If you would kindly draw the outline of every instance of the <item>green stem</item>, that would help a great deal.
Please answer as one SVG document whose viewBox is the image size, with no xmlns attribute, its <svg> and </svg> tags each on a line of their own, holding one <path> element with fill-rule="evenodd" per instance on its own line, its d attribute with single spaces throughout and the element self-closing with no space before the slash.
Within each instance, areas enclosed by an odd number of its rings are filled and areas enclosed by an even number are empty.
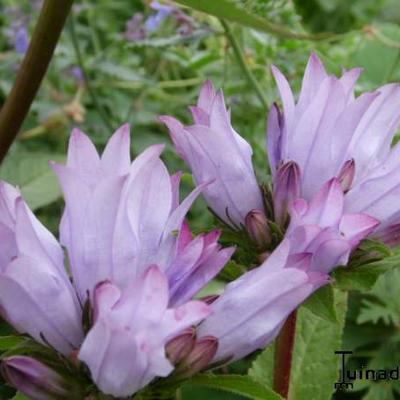
<svg viewBox="0 0 400 400">
<path fill-rule="evenodd" d="M 226 36 L 229 41 L 231 45 L 238 63 L 246 77 L 249 83 L 254 89 L 263 107 L 266 109 L 268 108 L 268 103 L 263 93 L 263 92 L 256 79 L 248 67 L 244 58 L 243 53 L 237 40 L 232 31 L 232 30 L 227 22 L 221 19 L 220 21 L 224 29 Z"/>
<path fill-rule="evenodd" d="M 42 82 L 50 62 L 66 20 L 72 6 L 73 0 L 45 0 L 44 4 L 31 40 L 28 50 L 19 70 L 12 89 L 3 106 L 0 112 L 0 162 L 3 160 L 19 131 Z"/>
<path fill-rule="evenodd" d="M 290 380 L 293 354 L 295 339 L 297 311 L 293 311 L 288 318 L 285 323 L 276 341 L 275 353 L 274 376 L 274 390 L 281 395 L 286 400 L 288 397 L 290 386 Z"/>
<path fill-rule="evenodd" d="M 107 114 L 104 109 L 100 104 L 97 99 L 96 93 L 92 87 L 85 65 L 81 51 L 76 33 L 74 19 L 72 14 L 69 21 L 69 29 L 71 36 L 74 49 L 78 65 L 82 72 L 85 84 L 86 87 L 94 107 L 95 107 L 101 118 L 109 130 L 113 129 L 112 125 L 108 118 Z"/>
</svg>

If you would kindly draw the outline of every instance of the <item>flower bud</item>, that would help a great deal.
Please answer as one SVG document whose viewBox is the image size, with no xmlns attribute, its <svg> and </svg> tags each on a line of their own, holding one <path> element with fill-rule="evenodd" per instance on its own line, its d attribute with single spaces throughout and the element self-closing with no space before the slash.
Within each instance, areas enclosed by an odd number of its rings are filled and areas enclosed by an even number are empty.
<svg viewBox="0 0 400 400">
<path fill-rule="evenodd" d="M 196 342 L 194 347 L 190 353 L 182 362 L 181 372 L 180 376 L 187 378 L 203 370 L 210 364 L 214 357 L 217 351 L 218 347 L 218 339 L 212 336 L 204 336 Z"/>
<path fill-rule="evenodd" d="M 250 237 L 256 245 L 260 250 L 266 250 L 270 244 L 271 240 L 271 234 L 267 219 L 263 211 L 259 210 L 251 210 L 246 216 L 245 221 L 245 225 L 248 233 Z"/>
<path fill-rule="evenodd" d="M 24 356 L 11 356 L 3 360 L 1 366 L 1 370 L 4 377 L 7 382 L 25 395 L 34 400 L 50 400 L 71 399 L 70 394 L 67 388 L 67 382 L 57 373 L 42 363 L 30 357 Z"/>
<path fill-rule="evenodd" d="M 292 202 L 300 197 L 300 176 L 301 174 L 299 166 L 294 161 L 289 161 L 279 167 L 274 180 L 274 190 L 273 195 L 275 220 L 280 226 L 284 226 L 287 224 L 289 215 L 288 212 Z"/>
<path fill-rule="evenodd" d="M 187 357 L 194 347 L 196 339 L 196 332 L 194 328 L 190 327 L 181 332 L 180 334 L 168 342 L 166 346 L 166 353 L 168 358 L 173 365 L 177 364 Z"/>
<path fill-rule="evenodd" d="M 342 189 L 344 193 L 348 192 L 351 188 L 355 175 L 355 163 L 354 159 L 349 159 L 351 160 L 346 161 L 343 166 L 338 176 L 338 178 L 341 184 Z"/>
</svg>

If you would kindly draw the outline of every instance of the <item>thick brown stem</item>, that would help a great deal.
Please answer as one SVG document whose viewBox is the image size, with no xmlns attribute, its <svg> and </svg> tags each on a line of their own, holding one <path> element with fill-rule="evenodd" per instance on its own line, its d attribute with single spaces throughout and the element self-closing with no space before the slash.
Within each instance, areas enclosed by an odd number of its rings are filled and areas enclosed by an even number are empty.
<svg viewBox="0 0 400 400">
<path fill-rule="evenodd" d="M 274 381 L 274 390 L 281 395 L 284 399 L 288 398 L 290 382 L 290 378 L 292 365 L 292 359 L 295 339 L 296 327 L 297 311 L 293 311 L 288 318 L 285 323 L 276 341 L 275 354 Z"/>
<path fill-rule="evenodd" d="M 13 87 L 0 112 L 0 163 L 3 159 L 18 133 L 34 99 L 46 72 L 67 17 L 72 6 L 73 0 L 45 0 L 40 16 L 32 37 L 28 50 L 17 75 Z"/>
</svg>

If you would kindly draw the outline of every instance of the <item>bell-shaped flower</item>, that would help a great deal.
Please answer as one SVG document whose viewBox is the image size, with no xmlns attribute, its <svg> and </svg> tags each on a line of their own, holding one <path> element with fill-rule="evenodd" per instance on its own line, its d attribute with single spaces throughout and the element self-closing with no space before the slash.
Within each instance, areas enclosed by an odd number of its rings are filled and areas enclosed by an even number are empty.
<svg viewBox="0 0 400 400">
<path fill-rule="evenodd" d="M 183 224 L 186 213 L 206 184 L 198 186 L 181 204 L 179 198 L 180 173 L 170 176 L 160 157 L 163 145 L 150 146 L 130 164 L 129 128 L 123 125 L 110 139 L 101 157 L 87 136 L 76 130 L 72 134 L 69 146 L 67 166 L 53 164 L 64 193 L 66 207 L 61 226 L 61 242 L 67 247 L 76 286 L 82 302 L 100 281 L 109 280 L 123 289 L 136 277 L 141 275 L 150 264 L 155 263 L 169 276 L 173 295 L 171 299 L 173 304 L 182 303 L 191 297 L 214 277 L 230 258 L 233 249 L 221 249 L 217 242 L 219 236 L 218 232 L 192 239 Z"/>
<path fill-rule="evenodd" d="M 0 304 L 3 317 L 7 320 L 21 333 L 27 333 L 40 342 L 50 345 L 63 354 L 67 355 L 74 349 L 78 348 L 83 337 L 83 332 L 81 326 L 81 309 L 75 292 L 64 268 L 63 253 L 57 241 L 35 217 L 22 199 L 18 191 L 4 182 L 0 182 L 0 255 Z"/>
<path fill-rule="evenodd" d="M 288 82 L 283 75 L 276 67 L 271 68 L 283 102 L 283 114 L 276 105 L 270 111 L 268 129 L 268 149 L 271 168 L 274 174 L 281 162 L 294 161 L 299 165 L 302 177 L 302 196 L 308 200 L 317 192 L 323 183 L 334 177 L 339 177 L 343 168 L 351 159 L 355 164 L 355 173 L 353 186 L 388 157 L 392 140 L 400 122 L 399 104 L 400 100 L 400 87 L 396 84 L 388 84 L 371 93 L 365 93 L 356 98 L 354 94 L 354 86 L 361 72 L 358 67 L 344 72 L 340 78 L 328 74 L 316 54 L 312 54 L 307 65 L 299 98 L 296 104 Z"/>
<path fill-rule="evenodd" d="M 166 356 L 165 346 L 175 337 L 179 335 L 182 331 L 199 322 L 209 315 L 211 309 L 205 303 L 198 301 L 192 301 L 176 308 L 168 308 L 169 300 L 168 280 L 158 267 L 152 266 L 142 276 L 137 278 L 123 291 L 111 283 L 105 282 L 97 285 L 94 295 L 94 324 L 85 339 L 78 355 L 79 359 L 85 362 L 90 370 L 92 378 L 103 393 L 119 397 L 129 396 L 145 386 L 156 377 L 165 377 L 172 372 L 173 366 Z"/>
<path fill-rule="evenodd" d="M 73 387 L 60 375 L 41 362 L 27 356 L 16 355 L 8 357 L 2 360 L 1 365 L 1 371 L 7 382 L 14 387 L 20 392 L 34 400 L 50 400 L 75 399 L 79 398 L 72 395 Z"/>
<path fill-rule="evenodd" d="M 233 128 L 230 119 L 230 113 L 226 108 L 222 91 L 216 92 L 211 82 L 207 81 L 202 87 L 197 105 L 191 108 L 195 125 L 185 126 L 173 117 L 167 116 L 160 117 L 161 121 L 166 124 L 177 151 L 189 166 L 198 185 L 207 182 L 211 182 L 202 192 L 209 206 L 220 218 L 233 227 L 237 227 L 245 224 L 245 216 L 253 209 L 263 209 L 263 199 L 255 175 L 252 164 L 252 148 Z"/>
<path fill-rule="evenodd" d="M 364 237 L 368 236 L 379 222 L 366 214 L 343 214 L 344 206 L 344 196 L 340 181 L 334 178 L 327 182 L 308 204 L 304 199 L 298 199 L 293 202 L 290 211 L 291 221 L 283 241 L 271 254 L 261 266 L 248 272 L 238 279 L 227 285 L 223 294 L 211 303 L 212 313 L 198 328 L 198 336 L 212 336 L 218 338 L 218 349 L 213 361 L 220 362 L 237 360 L 258 349 L 262 349 L 275 339 L 287 317 L 310 295 L 321 286 L 329 282 L 328 274 L 334 267 L 347 264 L 350 253 Z"/>
<path fill-rule="evenodd" d="M 329 275 L 311 270 L 311 257 L 310 253 L 290 254 L 290 240 L 286 239 L 281 244 L 267 259 L 261 266 L 248 272 L 236 280 L 228 284 L 223 294 L 211 304 L 212 314 L 198 327 L 198 336 L 212 336 L 218 338 L 218 348 L 213 361 L 218 362 L 234 361 L 265 347 L 275 339 L 287 317 L 294 310 L 310 295 L 321 286 L 329 283 Z"/>
<path fill-rule="evenodd" d="M 281 163 L 294 162 L 299 166 L 301 174 L 301 197 L 309 201 L 325 182 L 334 177 L 339 179 L 346 194 L 344 207 L 347 213 L 366 213 L 382 222 L 374 235 L 393 245 L 399 242 L 399 237 L 400 209 L 397 204 L 398 197 L 400 193 L 400 176 L 397 172 L 400 165 L 400 148 L 398 144 L 392 148 L 392 140 L 400 125 L 400 84 L 388 84 L 372 92 L 354 96 L 354 86 L 361 70 L 355 69 L 347 71 L 339 78 L 328 74 L 317 56 L 312 54 L 308 63 L 298 101 L 295 103 L 289 84 L 283 75 L 277 68 L 273 67 L 273 74 L 276 80 L 283 104 L 283 114 L 275 104 L 270 113 L 268 125 L 268 151 L 272 171 L 275 176 Z"/>
<path fill-rule="evenodd" d="M 186 330 L 193 327 L 210 314 L 210 307 L 204 302 L 191 300 L 220 270 L 230 258 L 234 248 L 222 249 L 218 242 L 220 232 L 216 231 L 193 237 L 184 219 L 189 208 L 204 186 L 197 187 L 181 204 L 179 200 L 179 174 L 171 177 L 159 157 L 163 146 L 151 146 L 130 165 L 128 128 L 122 127 L 110 140 L 102 156 L 98 156 L 89 139 L 77 130 L 72 134 L 67 166 L 52 164 L 60 179 L 66 197 L 66 207 L 61 226 L 62 241 L 68 250 L 71 277 L 65 268 L 63 251 L 55 238 L 39 222 L 22 199 L 19 191 L 6 183 L 0 182 L 0 307 L 2 314 L 19 332 L 28 334 L 35 340 L 77 362 L 76 355 L 89 366 L 93 380 L 104 393 L 120 397 L 131 395 L 157 377 L 167 376 L 180 361 L 191 360 L 190 374 L 204 361 L 195 351 L 199 342 L 190 343 L 190 339 L 181 345 Z M 31 373 L 21 363 L 11 371 L 10 363 L 3 368 L 4 375 L 16 386 L 20 385 L 21 377 L 26 378 L 25 391 L 56 390 L 53 386 L 43 386 L 41 381 L 36 380 L 37 387 L 31 386 Z M 38 370 L 50 377 L 50 372 L 37 363 Z M 58 360 L 63 358 L 54 353 Z M 151 267 L 157 261 L 160 265 Z"/>
<path fill-rule="evenodd" d="M 361 240 L 369 236 L 379 224 L 377 220 L 367 214 L 344 214 L 344 195 L 340 181 L 334 177 L 322 187 L 309 202 L 299 198 L 293 203 L 290 214 L 291 220 L 286 236 L 291 241 L 292 252 L 307 252 L 313 254 L 311 269 L 329 273 L 334 267 L 347 264 L 351 251 L 357 247 Z"/>
</svg>

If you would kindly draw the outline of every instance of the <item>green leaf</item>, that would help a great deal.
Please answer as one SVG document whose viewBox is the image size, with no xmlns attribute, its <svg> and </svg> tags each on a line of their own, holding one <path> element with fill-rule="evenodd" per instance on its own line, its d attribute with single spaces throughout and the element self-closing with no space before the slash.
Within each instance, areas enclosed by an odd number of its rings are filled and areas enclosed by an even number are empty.
<svg viewBox="0 0 400 400">
<path fill-rule="evenodd" d="M 332 274 L 335 282 L 334 287 L 344 290 L 356 290 L 363 291 L 370 290 L 378 279 L 380 275 L 400 265 L 400 254 L 395 254 L 382 260 L 359 266 L 353 266 L 338 268 Z"/>
<path fill-rule="evenodd" d="M 247 376 L 239 375 L 225 375 L 201 374 L 192 378 L 189 382 L 190 384 L 195 385 L 204 386 L 231 392 L 256 400 L 281 400 L 281 397 L 271 389 Z"/>
<path fill-rule="evenodd" d="M 337 316 L 335 311 L 334 302 L 334 294 L 332 285 L 328 285 L 321 288 L 315 293 L 305 302 L 304 306 L 314 313 L 315 315 L 320 317 L 328 321 L 337 322 Z"/>
<path fill-rule="evenodd" d="M 17 393 L 13 398 L 12 400 L 29 400 L 29 398 L 22 394 L 23 393 L 18 392 Z"/>
<path fill-rule="evenodd" d="M 301 307 L 298 312 L 296 334 L 291 375 L 290 392 L 290 398 L 295 399 L 302 399 L 325 400 L 330 399 L 334 389 L 334 383 L 337 378 L 340 360 L 338 356 L 334 354 L 334 351 L 341 350 L 341 340 L 345 317 L 347 304 L 347 294 L 335 289 L 334 294 L 335 311 L 338 321 L 334 322 L 318 317 L 306 307 Z"/>
<path fill-rule="evenodd" d="M 271 344 L 254 360 L 248 372 L 248 375 L 259 383 L 273 387 L 274 365 L 274 360 L 275 348 L 274 344 Z"/>
<path fill-rule="evenodd" d="M 297 39 L 320 40 L 332 36 L 331 34 L 325 34 L 311 35 L 293 32 L 280 25 L 267 21 L 266 19 L 250 13 L 230 0 L 204 0 L 200 1 L 196 0 L 175 0 L 176 2 L 192 8 L 231 22 L 235 22 L 248 27 L 276 35 L 284 38 Z"/>
<path fill-rule="evenodd" d="M 20 344 L 26 340 L 26 338 L 22 336 L 0 336 L 0 351 L 3 351 L 8 350 Z"/>
<path fill-rule="evenodd" d="M 0 178 L 20 188 L 24 198 L 33 210 L 51 203 L 56 200 L 62 195 L 55 174 L 51 169 L 48 164 L 50 160 L 59 162 L 63 162 L 64 156 L 57 154 L 53 154 L 38 152 L 16 151 L 7 156 L 0 169 Z"/>
<path fill-rule="evenodd" d="M 373 87 L 386 83 L 388 79 L 393 80 L 397 79 L 399 76 L 396 66 L 398 61 L 398 49 L 389 46 L 375 36 L 371 35 L 366 35 L 359 49 L 353 56 L 354 61 L 354 65 L 361 65 L 364 69 L 362 79 L 373 84 Z M 395 24 L 386 23 L 376 25 L 376 28 L 390 40 L 394 42 L 400 42 L 400 28 Z"/>
<path fill-rule="evenodd" d="M 362 306 L 356 322 L 360 324 L 367 322 L 371 322 L 375 324 L 379 321 L 382 320 L 384 324 L 399 326 L 400 322 L 399 310 L 400 308 L 400 300 L 398 295 L 398 291 L 400 286 L 400 269 L 394 269 L 379 277 L 379 278 L 369 293 L 369 298 L 362 301 Z"/>
</svg>

